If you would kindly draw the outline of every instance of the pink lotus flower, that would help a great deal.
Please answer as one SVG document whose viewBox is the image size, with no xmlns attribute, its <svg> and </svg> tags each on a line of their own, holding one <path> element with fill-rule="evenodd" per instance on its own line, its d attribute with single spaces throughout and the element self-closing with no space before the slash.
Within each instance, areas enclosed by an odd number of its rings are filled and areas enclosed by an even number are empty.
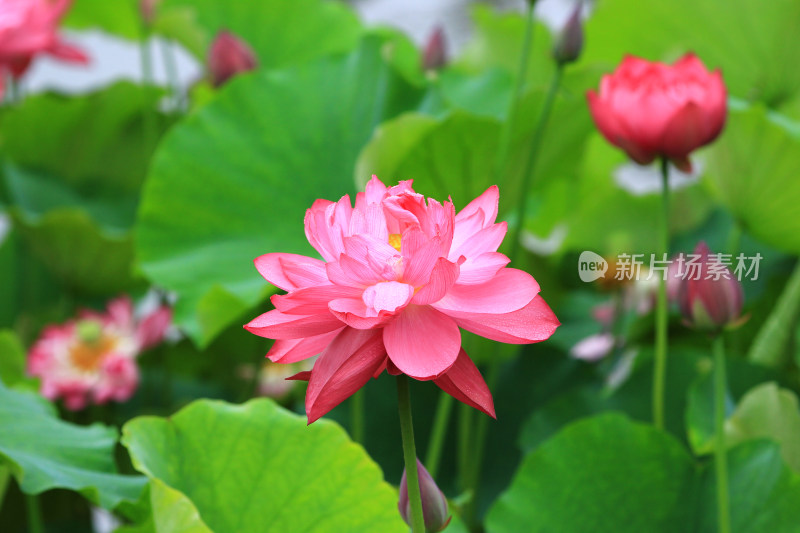
<svg viewBox="0 0 800 533">
<path fill-rule="evenodd" d="M 286 253 L 270 253 L 255 259 L 256 268 L 269 281 L 289 294 L 272 296 L 274 308 L 244 326 L 249 332 L 277 340 L 267 355 L 273 362 L 292 363 L 320 354 L 311 372 L 297 377 L 310 380 L 305 401 L 309 423 L 315 421 L 386 369 L 393 376 L 402 373 L 419 380 L 430 380 L 457 399 L 494 417 L 492 396 L 475 365 L 461 347 L 461 328 L 500 342 L 523 344 L 546 340 L 560 323 L 539 294 L 539 286 L 529 274 L 506 266 L 510 259 L 497 251 L 506 233 L 506 222 L 496 223 L 499 193 L 494 185 L 457 214 L 451 201 L 440 203 L 414 192 L 411 180 L 389 188 L 373 176 L 364 193 L 357 193 L 354 209 L 347 195 L 337 202 L 317 200 L 305 215 L 305 235 L 324 260 Z"/>
<path fill-rule="evenodd" d="M 690 52 L 672 66 L 627 55 L 615 72 L 602 78 L 599 94 L 590 90 L 587 95 L 592 116 L 599 130 L 610 143 L 622 149 L 638 164 L 648 164 L 658 157 L 668 157 L 681 171 L 691 172 L 689 153 L 713 141 L 723 129 L 726 118 L 726 90 L 720 71 L 709 72 L 698 58 Z"/>
<path fill-rule="evenodd" d="M 212 82 L 215 87 L 219 87 L 237 74 L 255 69 L 257 65 L 257 59 L 252 49 L 241 39 L 229 31 L 220 31 L 212 43 L 208 55 L 207 63 Z"/>
<path fill-rule="evenodd" d="M 16 78 L 22 76 L 35 56 L 46 53 L 67 61 L 82 63 L 88 63 L 88 57 L 78 48 L 62 42 L 57 33 L 59 22 L 71 5 L 72 0 L 1 0 L 0 5 L 0 70 L 0 74 L 7 72 Z"/>
<path fill-rule="evenodd" d="M 106 313 L 82 312 L 80 318 L 66 323 L 47 327 L 31 349 L 28 358 L 28 374 L 41 378 L 41 394 L 49 399 L 63 398 L 67 409 L 80 410 L 89 403 L 102 404 L 112 400 L 120 402 L 126 400 L 132 396 L 138 384 L 138 370 L 135 360 L 140 352 L 158 343 L 162 340 L 171 320 L 171 310 L 162 306 L 140 320 L 135 319 L 130 299 L 122 297 L 110 302 Z"/>
</svg>

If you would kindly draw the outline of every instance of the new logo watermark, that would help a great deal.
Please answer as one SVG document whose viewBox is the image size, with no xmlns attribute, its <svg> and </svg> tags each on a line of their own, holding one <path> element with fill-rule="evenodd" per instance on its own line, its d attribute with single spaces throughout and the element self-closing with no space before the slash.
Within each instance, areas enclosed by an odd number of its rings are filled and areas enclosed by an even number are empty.
<svg viewBox="0 0 800 533">
<path fill-rule="evenodd" d="M 601 256 L 591 251 L 584 251 L 580 254 L 579 261 L 579 276 L 582 282 L 592 282 L 604 277 L 608 269 L 608 262 Z"/>
<path fill-rule="evenodd" d="M 601 278 L 622 281 L 650 280 L 659 277 L 666 279 L 669 275 L 683 279 L 700 280 L 703 273 L 700 263 L 702 256 L 698 254 L 688 254 L 682 253 L 670 260 L 667 255 L 649 254 L 619 254 L 614 261 L 615 270 L 609 272 L 609 263 L 605 258 L 594 252 L 586 250 L 581 253 L 578 260 L 578 274 L 582 282 L 592 282 Z M 703 279 L 730 279 L 735 276 L 739 281 L 745 279 L 758 280 L 760 262 L 762 258 L 760 253 L 750 256 L 741 253 L 734 257 L 732 254 L 717 253 L 708 255 L 708 262 Z"/>
</svg>

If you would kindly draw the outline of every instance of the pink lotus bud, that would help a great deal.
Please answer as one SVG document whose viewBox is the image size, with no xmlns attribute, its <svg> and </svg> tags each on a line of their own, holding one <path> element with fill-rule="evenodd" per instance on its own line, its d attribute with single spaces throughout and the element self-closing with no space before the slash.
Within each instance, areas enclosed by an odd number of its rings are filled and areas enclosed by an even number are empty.
<svg viewBox="0 0 800 533">
<path fill-rule="evenodd" d="M 743 291 L 740 283 L 725 265 L 718 258 L 711 254 L 707 245 L 702 241 L 696 247 L 693 255 L 688 256 L 684 265 L 685 269 L 678 293 L 678 299 L 681 311 L 687 323 L 692 327 L 703 330 L 718 330 L 735 324 L 740 320 L 743 303 Z"/>
<path fill-rule="evenodd" d="M 553 50 L 553 56 L 556 62 L 560 65 L 564 65 L 576 61 L 579 57 L 582 51 L 584 40 L 582 21 L 582 12 L 583 4 L 580 0 L 576 5 L 571 15 L 567 21 L 559 37 Z"/>
<path fill-rule="evenodd" d="M 447 63 L 447 50 L 443 28 L 438 26 L 431 35 L 427 43 L 423 54 L 422 63 L 423 70 L 438 70 L 444 67 Z"/>
<path fill-rule="evenodd" d="M 726 121 L 727 107 L 726 89 L 720 71 L 709 72 L 700 60 L 693 54 L 689 53 L 672 65 L 649 61 L 628 55 L 613 74 L 604 76 L 598 92 L 589 90 L 587 97 L 591 113 L 597 127 L 609 143 L 625 151 L 631 159 L 642 165 L 650 164 L 658 157 L 668 158 L 679 169 L 685 172 L 692 171 L 689 156 L 694 150 L 710 143 L 720 134 Z"/>
<path fill-rule="evenodd" d="M 230 32 L 222 30 L 218 33 L 210 48 L 208 56 L 208 67 L 214 87 L 219 87 L 229 79 L 237 74 L 255 69 L 257 65 L 256 56 L 248 44 Z"/>
<path fill-rule="evenodd" d="M 161 0 L 140 0 L 140 5 L 139 3 L 141 17 L 147 25 L 151 25 L 155 19 L 158 5 Z"/>
<path fill-rule="evenodd" d="M 446 498 L 421 462 L 417 458 L 417 468 L 422 502 L 424 522 L 427 532 L 441 532 L 449 523 L 451 518 L 448 513 L 448 504 Z M 407 524 L 411 525 L 411 515 L 406 473 L 405 469 L 400 482 L 398 508 L 402 517 Z"/>
</svg>

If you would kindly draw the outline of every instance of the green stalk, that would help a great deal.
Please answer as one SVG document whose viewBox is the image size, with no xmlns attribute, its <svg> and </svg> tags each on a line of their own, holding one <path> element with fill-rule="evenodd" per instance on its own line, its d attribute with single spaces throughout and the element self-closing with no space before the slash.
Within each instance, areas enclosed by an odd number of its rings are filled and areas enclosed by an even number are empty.
<svg viewBox="0 0 800 533">
<path fill-rule="evenodd" d="M 6 101 L 9 104 L 16 104 L 20 98 L 20 83 L 12 76 L 8 76 L 6 83 L 6 94 L 7 92 Z"/>
<path fill-rule="evenodd" d="M 659 284 L 656 312 L 656 330 L 652 401 L 654 425 L 659 429 L 664 429 L 664 398 L 666 371 L 668 318 L 668 307 L 666 285 L 666 276 L 662 274 Z M 656 253 L 660 256 L 669 252 L 669 185 L 668 180 L 669 164 L 667 158 L 661 158 L 662 191 L 662 210 L 659 222 L 659 245 Z"/>
<path fill-rule="evenodd" d="M 37 495 L 26 494 L 25 497 L 28 521 L 28 529 L 29 533 L 43 533 L 44 529 L 40 505 L 39 500 Z"/>
<path fill-rule="evenodd" d="M 144 34 L 140 44 L 140 65 L 142 77 L 142 85 L 141 90 L 143 119 L 144 123 L 144 143 L 143 148 L 145 157 L 149 157 L 149 152 L 152 148 L 156 139 L 157 131 L 156 118 L 156 110 L 149 104 L 147 93 L 154 83 L 153 67 L 152 62 L 150 42 L 150 34 L 148 30 L 144 30 Z"/>
<path fill-rule="evenodd" d="M 528 192 L 533 183 L 533 177 L 545 130 L 551 114 L 553 105 L 563 76 L 563 65 L 559 64 L 556 68 L 544 103 L 536 123 L 525 166 L 523 170 L 522 183 L 520 190 L 518 191 L 517 222 L 512 234 L 512 247 L 510 256 L 512 264 L 516 264 L 520 248 L 520 239 L 527 209 Z"/>
<path fill-rule="evenodd" d="M 5 494 L 7 489 L 10 481 L 10 472 L 8 467 L 0 465 L 0 508 L 1 510 Z"/>
<path fill-rule="evenodd" d="M 351 437 L 353 441 L 363 445 L 364 441 L 365 414 L 364 395 L 364 390 L 359 390 L 351 397 L 350 406 L 350 415 Z"/>
<path fill-rule="evenodd" d="M 449 420 L 452 409 L 454 398 L 445 392 L 441 392 L 434 420 L 426 456 L 425 465 L 431 476 L 435 479 L 437 474 L 447 428 L 449 424 Z"/>
<path fill-rule="evenodd" d="M 517 108 L 524 92 L 527 74 L 527 70 L 532 46 L 534 25 L 534 10 L 535 2 L 530 2 L 526 16 L 526 23 L 516 81 L 514 90 L 507 114 L 506 120 L 503 125 L 495 167 L 495 178 L 499 185 L 503 180 L 511 146 L 510 142 L 514 127 Z"/>
<path fill-rule="evenodd" d="M 719 334 L 714 341 L 714 403 L 715 439 L 714 455 L 715 465 L 717 496 L 718 528 L 719 533 L 731 533 L 727 463 L 724 425 L 726 416 L 725 411 L 726 378 L 725 363 L 725 352 L 723 336 Z"/>
<path fill-rule="evenodd" d="M 412 533 L 425 533 L 425 529 L 417 465 L 410 397 L 408 379 L 406 375 L 402 374 L 397 376 L 398 405 L 405 467 L 409 501 L 410 505 L 410 514 Z"/>
<path fill-rule="evenodd" d="M 491 420 L 489 416 L 482 413 L 477 413 L 478 418 L 475 427 L 473 454 L 469 459 L 466 475 L 466 487 L 470 491 L 472 496 L 465 508 L 464 513 L 464 518 L 468 525 L 474 521 L 476 508 L 477 493 L 480 480 L 489 422 Z M 493 360 L 488 369 L 486 382 L 490 390 L 493 390 L 498 380 L 500 364 Z"/>
<path fill-rule="evenodd" d="M 470 466 L 472 462 L 470 452 L 474 441 L 472 429 L 473 409 L 472 407 L 462 403 L 460 407 L 458 430 L 459 430 L 458 439 L 457 457 L 458 461 L 458 475 L 459 485 L 462 491 L 467 491 L 469 487 L 468 483 Z"/>
<path fill-rule="evenodd" d="M 180 85 L 178 77 L 178 70 L 173 47 L 171 42 L 164 40 L 161 43 L 161 50 L 170 89 L 170 93 L 172 100 L 172 109 L 177 110 L 180 98 Z"/>
</svg>

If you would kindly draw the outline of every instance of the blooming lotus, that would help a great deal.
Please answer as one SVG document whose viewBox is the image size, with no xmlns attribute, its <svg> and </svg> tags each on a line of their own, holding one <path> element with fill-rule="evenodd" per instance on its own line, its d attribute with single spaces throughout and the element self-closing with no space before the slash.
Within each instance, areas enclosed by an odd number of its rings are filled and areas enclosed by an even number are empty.
<svg viewBox="0 0 800 533">
<path fill-rule="evenodd" d="M 67 61 L 85 63 L 89 60 L 81 50 L 62 41 L 57 32 L 59 22 L 71 5 L 72 0 L 0 0 L 0 71 L 7 72 L 16 78 L 23 75 L 36 55 L 46 53 Z"/>
<path fill-rule="evenodd" d="M 311 371 L 296 377 L 309 380 L 305 408 L 311 424 L 386 369 L 391 375 L 405 374 L 417 380 L 430 380 L 457 399 L 494 417 L 493 399 L 481 375 L 461 345 L 461 328 L 499 342 L 523 344 L 546 340 L 560 323 L 539 294 L 539 285 L 529 273 L 507 267 L 510 259 L 497 251 L 507 231 L 506 222 L 497 223 L 499 192 L 494 185 L 456 214 L 453 203 L 427 199 L 414 191 L 410 180 L 388 188 L 373 175 L 364 192 L 357 193 L 354 208 L 348 195 L 336 202 L 317 200 L 305 215 L 305 233 L 323 260 L 286 253 L 270 253 L 254 259 L 257 270 L 270 282 L 288 293 L 271 297 L 275 308 L 244 325 L 253 334 L 277 340 L 266 356 L 275 363 L 292 363 L 320 354 Z"/>
<path fill-rule="evenodd" d="M 681 171 L 691 172 L 691 164 L 688 157 L 692 151 L 713 141 L 723 129 L 727 113 L 726 90 L 720 71 L 709 72 L 698 58 L 690 52 L 672 66 L 631 56 L 626 57 L 614 73 L 603 77 L 599 92 L 589 91 L 587 96 L 592 116 L 599 130 L 610 143 L 624 150 L 630 158 L 640 164 L 649 164 L 658 157 L 670 159 Z"/>
<path fill-rule="evenodd" d="M 41 378 L 41 394 L 49 399 L 63 398 L 67 409 L 80 410 L 89 403 L 102 404 L 112 400 L 120 402 L 132 397 L 138 384 L 138 371 L 135 361 L 140 352 L 159 343 L 163 338 L 171 320 L 171 310 L 162 306 L 138 321 L 134 316 L 131 301 L 125 296 L 110 302 L 105 313 L 83 312 L 79 319 L 47 327 L 31 349 L 28 357 L 27 368 L 30 375 Z"/>
</svg>

